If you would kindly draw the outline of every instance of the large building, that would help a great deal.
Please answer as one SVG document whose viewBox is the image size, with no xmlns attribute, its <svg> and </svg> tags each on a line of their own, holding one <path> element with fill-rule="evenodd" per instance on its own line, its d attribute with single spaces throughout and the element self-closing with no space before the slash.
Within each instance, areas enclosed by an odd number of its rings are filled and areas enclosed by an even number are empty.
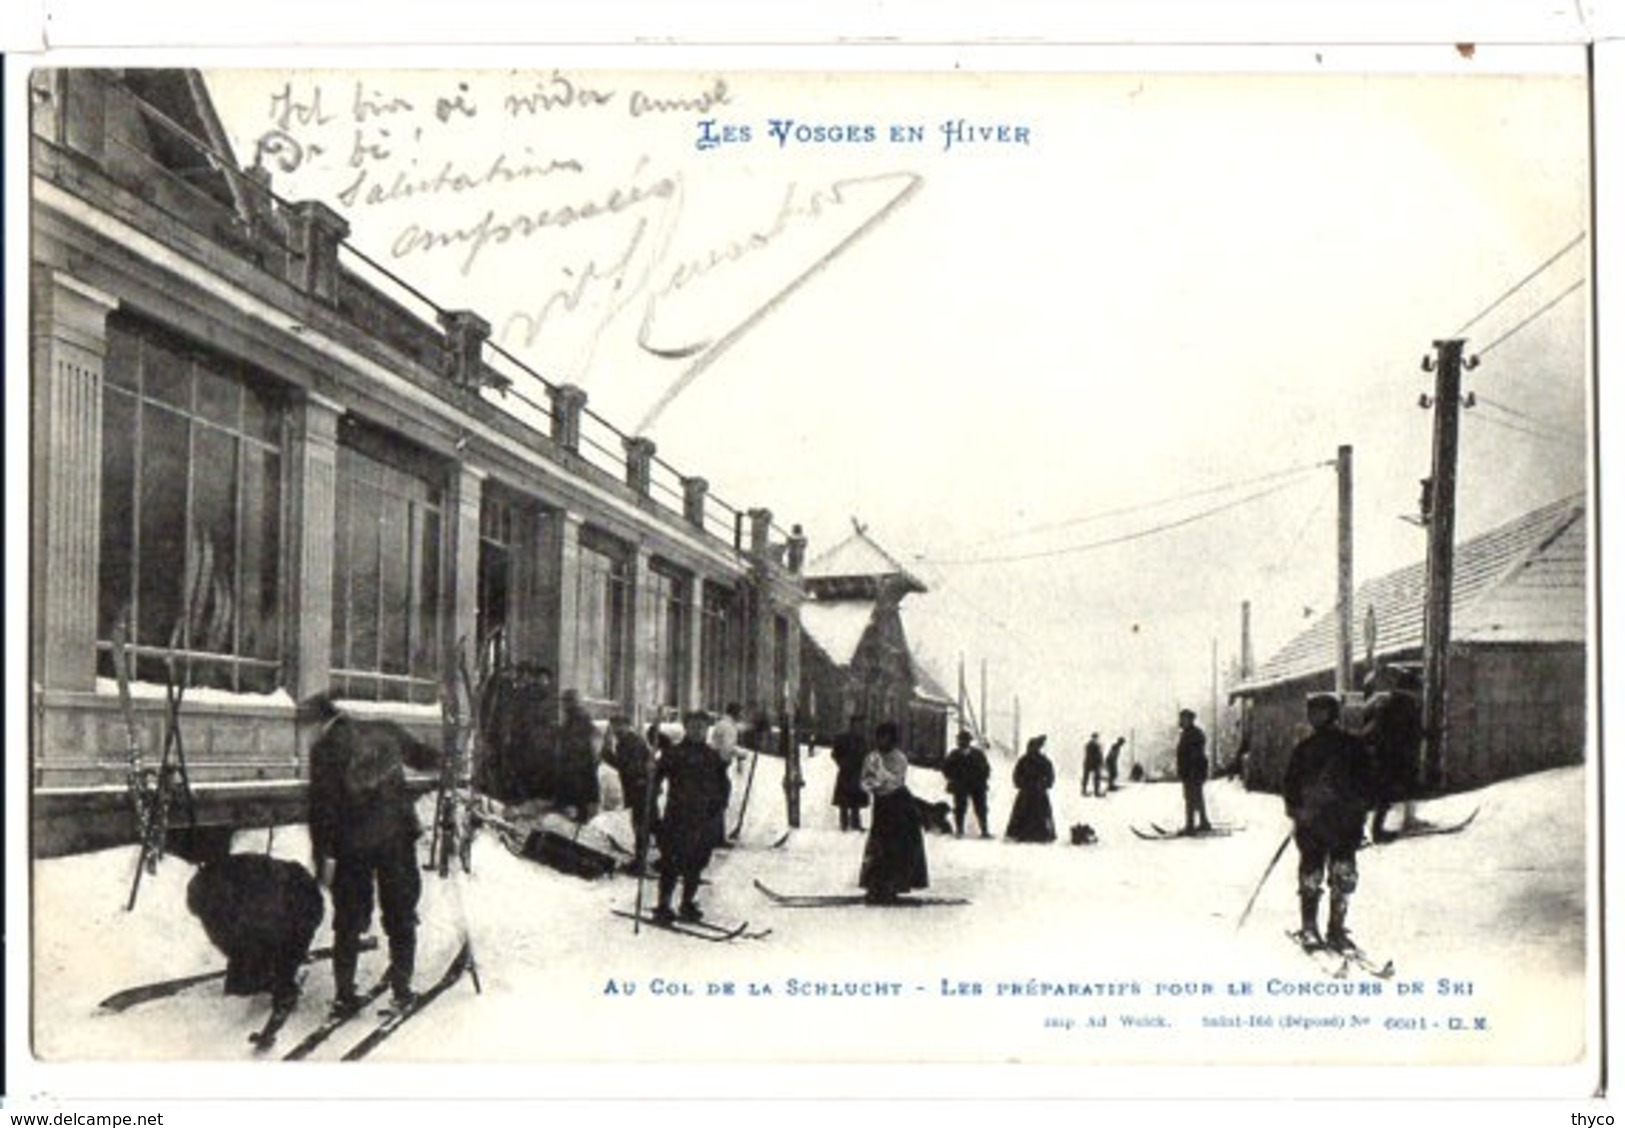
<svg viewBox="0 0 1625 1128">
<path fill-rule="evenodd" d="M 1443 787 L 1455 792 L 1542 769 L 1583 762 L 1587 731 L 1588 687 L 1587 662 L 1588 592 L 1586 512 L 1583 495 L 1554 502 L 1455 546 L 1452 619 L 1442 751 Z M 1269 659 L 1256 674 L 1231 692 L 1243 702 L 1248 786 L 1278 788 L 1288 752 L 1304 731 L 1304 702 L 1308 693 L 1333 690 L 1337 639 L 1335 615 L 1325 615 Z M 1419 562 L 1361 584 L 1353 605 L 1373 633 L 1369 650 L 1377 663 L 1419 663 L 1422 655 L 1426 569 Z M 1359 683 L 1371 661 L 1363 658 L 1354 671 Z"/>
<path fill-rule="evenodd" d="M 580 388 L 548 381 L 488 341 L 489 325 L 474 311 L 446 309 L 375 266 L 348 243 L 345 219 L 319 201 L 288 202 L 236 164 L 200 74 L 183 71 L 50 70 L 31 76 L 31 769 L 34 852 L 44 855 L 130 839 L 136 824 L 127 794 L 133 753 L 150 769 L 162 756 L 167 685 L 183 689 L 178 725 L 200 822 L 241 826 L 299 818 L 310 728 L 295 706 L 318 691 L 429 731 L 438 727 L 441 684 L 460 649 L 546 666 L 598 716 L 739 702 L 768 709 L 795 700 L 799 675 L 799 559 L 766 509 L 737 510 L 659 458 L 650 438 L 624 435 L 588 410 Z M 134 671 L 131 709 L 122 709 L 113 644 L 127 630 Z"/>
<path fill-rule="evenodd" d="M 826 745 L 845 730 L 852 715 L 862 715 L 866 732 L 883 720 L 899 725 L 904 749 L 914 761 L 934 765 L 946 752 L 948 722 L 956 706 L 912 649 L 906 627 L 904 601 L 909 594 L 925 594 L 927 586 L 874 541 L 863 526 L 855 524 L 854 533 L 807 564 L 805 582 L 809 600 L 802 608 L 802 713 L 814 739 Z"/>
</svg>

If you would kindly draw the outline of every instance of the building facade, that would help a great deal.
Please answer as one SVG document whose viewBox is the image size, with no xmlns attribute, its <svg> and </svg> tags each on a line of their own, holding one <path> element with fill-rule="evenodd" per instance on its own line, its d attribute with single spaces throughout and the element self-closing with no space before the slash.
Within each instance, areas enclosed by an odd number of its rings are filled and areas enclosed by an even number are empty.
<svg viewBox="0 0 1625 1128">
<path fill-rule="evenodd" d="M 1587 513 L 1583 498 L 1569 496 L 1456 545 L 1452 594 L 1452 637 L 1446 677 L 1445 724 L 1441 749 L 1442 789 L 1456 792 L 1544 769 L 1584 762 L 1589 719 Z M 1257 789 L 1278 790 L 1290 749 L 1307 731 L 1303 705 L 1308 694 L 1334 690 L 1336 618 L 1328 614 L 1281 649 L 1254 676 L 1231 691 L 1242 702 L 1247 784 Z M 1366 582 L 1356 591 L 1355 610 L 1367 617 L 1370 654 L 1355 665 L 1357 684 L 1374 664 L 1421 665 L 1426 569 L 1418 563 Z M 1351 700 L 1346 722 L 1358 723 L 1359 700 Z"/>
<path fill-rule="evenodd" d="M 127 787 L 133 753 L 153 766 L 162 754 L 170 687 L 182 690 L 178 728 L 200 821 L 244 826 L 301 818 L 310 729 L 295 706 L 316 692 L 426 730 L 438 730 L 441 684 L 463 652 L 546 666 L 597 715 L 794 701 L 799 677 L 799 579 L 768 509 L 734 510 L 711 493 L 706 480 L 663 463 L 651 438 L 624 435 L 592 413 L 580 388 L 548 382 L 488 341 L 489 325 L 472 311 L 442 309 L 349 246 L 344 218 L 320 202 L 278 199 L 265 176 L 238 169 L 199 74 L 183 71 L 51 70 L 31 76 L 31 768 L 34 851 L 45 855 L 130 839 L 135 828 Z M 126 637 L 133 666 L 131 709 L 121 707 L 113 643 Z"/>
</svg>

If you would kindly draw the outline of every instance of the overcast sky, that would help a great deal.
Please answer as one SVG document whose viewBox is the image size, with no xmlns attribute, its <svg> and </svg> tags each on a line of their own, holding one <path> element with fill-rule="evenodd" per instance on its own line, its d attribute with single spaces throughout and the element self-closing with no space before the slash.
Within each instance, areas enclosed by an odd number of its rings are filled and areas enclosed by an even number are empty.
<svg viewBox="0 0 1625 1128">
<path fill-rule="evenodd" d="M 1311 52 L 1245 60 L 1253 74 L 1116 72 L 1067 73 L 1046 53 L 1043 74 L 1014 69 L 925 73 L 678 71 L 208 72 L 209 87 L 243 164 L 261 155 L 283 197 L 324 199 L 350 220 L 354 244 L 445 307 L 472 307 L 494 324 L 493 339 L 555 381 L 583 385 L 596 412 L 656 440 L 660 455 L 737 507 L 768 506 L 781 527 L 803 524 L 816 554 L 848 535 L 852 516 L 934 586 L 915 602 L 918 642 L 951 689 L 957 655 L 989 663 L 997 726 L 1019 693 L 1024 735 L 1046 730 L 1066 750 L 1091 731 L 1167 724 L 1177 703 L 1206 711 L 1212 639 L 1226 665 L 1237 651 L 1240 601 L 1251 600 L 1260 661 L 1333 601 L 1334 474 L 1337 444 L 1355 446 L 1356 572 L 1361 578 L 1423 557 L 1423 535 L 1398 517 L 1414 510 L 1431 438 L 1422 355 L 1528 279 L 1468 329 L 1469 351 L 1492 345 L 1466 383 L 1481 399 L 1463 423 L 1460 530 L 1464 536 L 1586 485 L 1589 290 L 1588 280 L 1587 107 L 1581 52 L 1529 58 L 1482 49 L 1470 61 L 1443 47 L 1392 64 L 1345 48 L 1316 76 Z M 700 119 L 735 128 L 732 141 L 701 149 Z M 944 122 L 990 127 L 945 145 Z"/>
</svg>

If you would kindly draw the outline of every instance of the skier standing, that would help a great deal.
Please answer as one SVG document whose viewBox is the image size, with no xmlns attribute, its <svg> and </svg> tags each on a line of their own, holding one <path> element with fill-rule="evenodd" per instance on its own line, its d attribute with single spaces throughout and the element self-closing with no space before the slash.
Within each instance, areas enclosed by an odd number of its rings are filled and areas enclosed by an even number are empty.
<svg viewBox="0 0 1625 1128">
<path fill-rule="evenodd" d="M 1117 784 L 1120 754 L 1125 741 L 1120 735 L 1112 744 L 1105 757 L 1105 767 L 1108 792 L 1119 789 Z"/>
<path fill-rule="evenodd" d="M 916 801 L 906 785 L 908 760 L 899 747 L 899 730 L 894 722 L 881 722 L 875 729 L 876 748 L 862 760 L 861 787 L 873 797 L 874 813 L 861 864 L 859 882 L 870 904 L 894 903 L 900 894 L 929 886 L 923 831 Z"/>
<path fill-rule="evenodd" d="M 655 770 L 656 791 L 664 790 L 663 807 L 652 831 L 660 847 L 658 902 L 652 916 L 659 923 L 670 923 L 679 917 L 693 922 L 704 918 L 695 900 L 702 875 L 716 846 L 725 836 L 724 820 L 729 788 L 726 765 L 706 742 L 710 718 L 705 711 L 692 711 L 684 716 L 684 739 L 662 753 Z M 671 903 L 680 881 L 682 887 L 680 906 L 674 914 Z"/>
<path fill-rule="evenodd" d="M 342 714 L 328 695 L 319 695 L 309 704 L 312 714 L 326 722 L 310 753 L 309 829 L 314 867 L 333 897 L 335 1012 L 346 1013 L 357 1008 L 356 976 L 361 934 L 370 926 L 376 896 L 389 949 L 389 981 L 397 1007 L 410 1003 L 416 948 L 417 907 L 422 885 L 415 845 L 421 831 L 404 768 L 426 771 L 437 768 L 441 754 L 392 722 L 355 718 Z"/>
<path fill-rule="evenodd" d="M 1181 781 L 1185 807 L 1185 834 L 1200 833 L 1212 830 L 1205 805 L 1204 787 L 1208 776 L 1208 764 L 1205 732 L 1195 724 L 1196 713 L 1188 708 L 1180 710 L 1178 720 L 1180 732 L 1175 755 L 1177 773 Z"/>
<path fill-rule="evenodd" d="M 1397 834 L 1384 828 L 1385 817 L 1395 803 L 1403 803 L 1402 831 L 1415 821 L 1411 801 L 1415 795 L 1423 732 L 1418 680 L 1410 671 L 1381 667 L 1368 676 L 1364 687 L 1367 698 L 1366 721 L 1358 733 L 1371 749 L 1376 775 L 1375 807 L 1371 816 L 1370 833 L 1374 843 L 1390 842 Z"/>
<path fill-rule="evenodd" d="M 1372 804 L 1375 779 L 1369 751 L 1362 742 L 1339 726 L 1340 704 L 1335 694 L 1320 693 L 1309 696 L 1305 709 L 1313 731 L 1290 752 L 1282 793 L 1286 811 L 1294 826 L 1294 838 L 1299 854 L 1298 878 L 1301 919 L 1300 941 L 1307 947 L 1327 946 L 1340 951 L 1355 948 L 1347 923 L 1349 900 L 1358 883 L 1356 856 L 1362 837 L 1366 813 Z M 1328 923 L 1324 940 L 1318 928 L 1318 912 L 1323 886 L 1332 887 Z"/>
<path fill-rule="evenodd" d="M 624 714 L 612 717 L 603 755 L 604 761 L 616 770 L 634 834 L 634 858 L 626 863 L 625 869 L 634 873 L 646 857 L 649 834 L 649 788 L 655 765 L 655 756 L 647 743 Z"/>
</svg>

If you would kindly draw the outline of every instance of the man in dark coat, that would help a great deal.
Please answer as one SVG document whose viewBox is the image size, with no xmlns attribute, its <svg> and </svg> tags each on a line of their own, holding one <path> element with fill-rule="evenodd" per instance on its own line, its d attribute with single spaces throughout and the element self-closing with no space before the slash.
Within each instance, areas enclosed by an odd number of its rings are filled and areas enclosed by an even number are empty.
<svg viewBox="0 0 1625 1128">
<path fill-rule="evenodd" d="M 648 856 L 650 791 L 655 767 L 655 757 L 647 742 L 624 714 L 611 717 L 610 738 L 605 747 L 604 759 L 617 773 L 625 803 L 630 816 L 634 837 L 634 859 L 628 862 L 626 868 L 634 873 Z"/>
<path fill-rule="evenodd" d="M 988 789 L 991 772 L 986 755 L 973 742 L 971 733 L 961 729 L 957 735 L 957 745 L 945 757 L 942 770 L 946 787 L 953 800 L 954 833 L 956 837 L 963 837 L 967 807 L 975 811 L 982 838 L 991 838 L 987 813 Z"/>
<path fill-rule="evenodd" d="M 1195 722 L 1196 715 L 1191 709 L 1182 709 L 1178 716 L 1180 734 L 1175 752 L 1176 770 L 1182 785 L 1185 810 L 1185 833 L 1201 833 L 1212 830 L 1205 806 L 1204 788 L 1209 769 L 1205 733 Z"/>
<path fill-rule="evenodd" d="M 426 771 L 438 768 L 441 754 L 392 722 L 351 717 L 339 712 L 330 696 L 320 695 L 308 705 L 311 715 L 326 722 L 311 751 L 309 790 L 309 827 L 314 867 L 333 895 L 335 1009 L 343 1013 L 357 1007 L 356 977 L 360 937 L 371 924 L 375 890 L 389 949 L 389 980 L 397 1006 L 410 1001 L 416 949 L 417 904 L 422 891 L 416 844 L 421 829 L 404 769 Z"/>
<path fill-rule="evenodd" d="M 1085 746 L 1082 780 L 1082 795 L 1086 797 L 1091 794 L 1091 777 L 1093 780 L 1093 795 L 1098 798 L 1104 794 L 1104 783 L 1102 777 L 1104 758 L 1098 732 L 1092 732 Z"/>
<path fill-rule="evenodd" d="M 841 830 L 863 831 L 862 810 L 870 805 L 870 799 L 861 782 L 863 763 L 868 751 L 862 714 L 852 714 L 847 732 L 837 737 L 832 748 L 832 758 L 838 768 L 831 803 L 838 808 Z"/>
<path fill-rule="evenodd" d="M 1415 797 L 1423 734 L 1419 683 L 1415 675 L 1409 671 L 1383 667 L 1368 676 L 1365 687 L 1366 717 L 1359 734 L 1371 751 L 1376 777 L 1376 792 L 1370 827 L 1371 839 L 1377 843 L 1390 841 L 1397 835 L 1383 827 L 1386 817 L 1394 803 L 1406 804 L 1402 828 L 1412 821 L 1410 800 Z"/>
<path fill-rule="evenodd" d="M 663 802 L 653 833 L 660 846 L 658 902 L 652 916 L 666 924 L 676 919 L 699 920 L 704 917 L 695 900 L 703 871 L 709 863 L 714 848 L 725 836 L 724 822 L 729 791 L 728 768 L 706 741 L 711 718 L 702 710 L 684 715 L 684 739 L 661 754 L 655 773 L 657 791 L 663 790 Z M 682 901 L 674 914 L 671 902 L 680 881 Z"/>
<path fill-rule="evenodd" d="M 326 909 L 317 880 L 301 864 L 256 853 L 229 854 L 205 861 L 187 885 L 186 900 L 189 911 L 198 918 L 211 942 L 228 959 L 224 990 L 227 995 L 249 995 L 270 991 L 274 1015 L 285 1015 L 293 1009 L 299 994 L 297 975 Z"/>
<path fill-rule="evenodd" d="M 1116 790 L 1118 775 L 1120 754 L 1125 741 L 1120 735 L 1112 744 L 1105 757 L 1105 766 L 1107 786 L 1108 791 Z"/>
<path fill-rule="evenodd" d="M 1373 801 L 1375 778 L 1368 747 L 1338 725 L 1340 706 L 1335 694 L 1312 694 L 1305 707 L 1313 732 L 1294 747 L 1288 759 L 1282 794 L 1286 811 L 1294 826 L 1294 837 L 1299 853 L 1300 940 L 1307 947 L 1324 945 L 1340 951 L 1355 947 L 1347 925 L 1349 899 L 1357 885 L 1356 852 L 1361 844 L 1366 813 Z M 1318 910 L 1325 883 L 1332 887 L 1328 923 L 1324 941 L 1318 927 Z"/>
</svg>

